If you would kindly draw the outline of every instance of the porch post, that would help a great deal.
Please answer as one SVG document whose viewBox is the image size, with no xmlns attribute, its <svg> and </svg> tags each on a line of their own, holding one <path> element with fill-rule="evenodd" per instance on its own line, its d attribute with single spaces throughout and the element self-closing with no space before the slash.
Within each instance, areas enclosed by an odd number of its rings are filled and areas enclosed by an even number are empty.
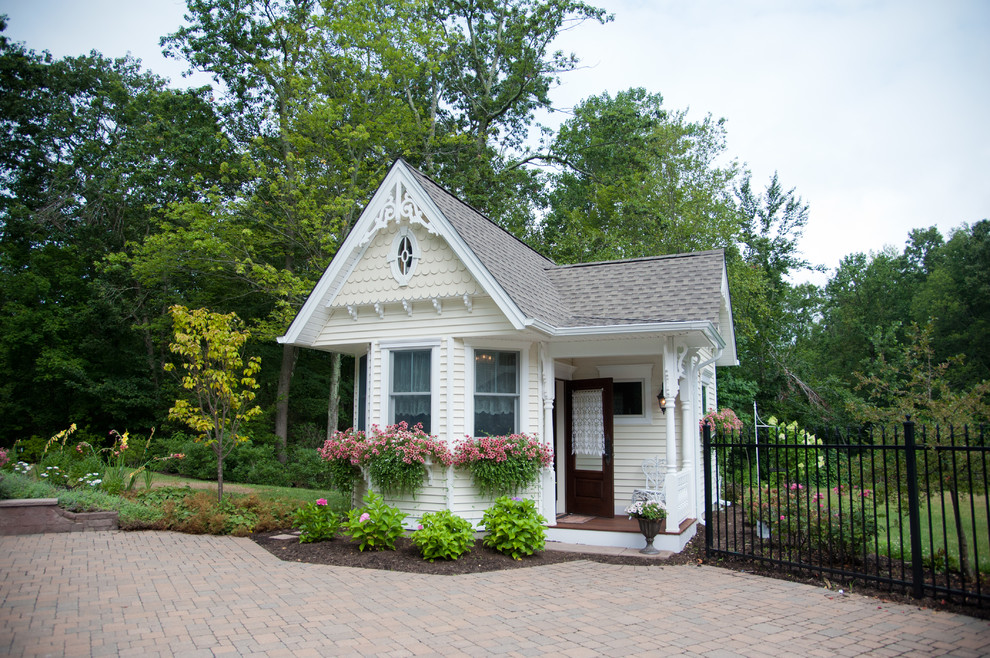
<svg viewBox="0 0 990 658">
<path fill-rule="evenodd" d="M 685 370 L 685 376 L 682 380 L 684 384 L 680 387 L 682 428 L 681 437 L 682 469 L 688 477 L 695 478 L 696 476 L 693 470 L 694 445 L 698 432 L 694 411 L 697 383 L 697 372 L 696 367 L 698 362 L 697 349 L 691 348 L 687 357 L 687 366 Z M 690 486 L 687 490 L 689 494 L 689 501 L 684 501 L 688 510 L 695 510 L 695 486 Z"/>
<path fill-rule="evenodd" d="M 553 361 L 547 343 L 540 343 L 539 348 L 540 380 L 540 388 L 543 405 L 541 440 L 543 444 L 548 445 L 553 449 L 557 440 L 554 435 L 553 414 L 556 387 Z M 552 466 L 543 470 L 541 481 L 541 512 L 551 526 L 556 524 L 556 495 L 557 491 L 555 470 Z"/>
<path fill-rule="evenodd" d="M 665 395 L 666 471 L 669 476 L 677 472 L 677 450 L 675 412 L 675 400 L 677 393 L 678 378 L 676 371 L 676 355 L 673 343 L 673 338 L 668 337 L 664 339 L 663 350 L 663 382 Z M 672 491 L 668 487 L 666 493 L 669 507 Z"/>
</svg>

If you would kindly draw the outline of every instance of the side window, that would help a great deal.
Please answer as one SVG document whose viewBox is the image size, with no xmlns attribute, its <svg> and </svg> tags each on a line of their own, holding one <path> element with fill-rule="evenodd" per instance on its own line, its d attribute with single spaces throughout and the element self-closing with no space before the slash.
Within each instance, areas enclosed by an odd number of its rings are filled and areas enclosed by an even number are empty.
<svg viewBox="0 0 990 658">
<path fill-rule="evenodd" d="M 643 381 L 613 382 L 613 394 L 614 416 L 622 416 L 643 417 L 644 413 L 643 404 Z"/>
<path fill-rule="evenodd" d="M 431 350 L 391 351 L 390 404 L 390 423 L 394 424 L 405 421 L 411 428 L 420 423 L 426 433 L 431 432 Z"/>
<path fill-rule="evenodd" d="M 515 352 L 507 352 L 487 350 L 476 350 L 474 354 L 475 364 L 474 427 L 474 436 L 495 436 L 516 433 L 518 426 L 519 400 L 519 354 Z"/>
</svg>

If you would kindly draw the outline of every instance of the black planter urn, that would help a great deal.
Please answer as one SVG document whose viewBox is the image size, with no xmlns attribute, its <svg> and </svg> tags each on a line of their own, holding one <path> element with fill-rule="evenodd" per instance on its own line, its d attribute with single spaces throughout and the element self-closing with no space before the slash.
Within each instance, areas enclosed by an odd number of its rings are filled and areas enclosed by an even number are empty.
<svg viewBox="0 0 990 658">
<path fill-rule="evenodd" d="M 663 524 L 663 520 L 656 520 L 637 518 L 640 529 L 646 540 L 646 547 L 639 551 L 641 554 L 654 555 L 661 552 L 653 546 L 654 538 L 660 531 Z"/>
</svg>

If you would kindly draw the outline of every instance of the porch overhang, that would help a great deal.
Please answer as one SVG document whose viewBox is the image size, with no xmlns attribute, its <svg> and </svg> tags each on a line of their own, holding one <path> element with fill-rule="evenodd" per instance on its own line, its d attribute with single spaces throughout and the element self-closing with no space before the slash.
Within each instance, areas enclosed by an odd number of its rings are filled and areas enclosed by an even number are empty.
<svg viewBox="0 0 990 658">
<path fill-rule="evenodd" d="M 736 354 L 711 321 L 683 321 L 615 324 L 571 327 L 553 327 L 531 319 L 528 326 L 549 336 L 549 353 L 554 358 L 565 358 L 590 355 L 592 351 L 604 355 L 613 355 L 623 352 L 637 354 L 652 354 L 657 352 L 656 340 L 673 336 L 688 347 L 706 347 L 720 354 L 716 365 L 736 365 Z M 589 350 L 589 343 L 595 346 Z"/>
</svg>

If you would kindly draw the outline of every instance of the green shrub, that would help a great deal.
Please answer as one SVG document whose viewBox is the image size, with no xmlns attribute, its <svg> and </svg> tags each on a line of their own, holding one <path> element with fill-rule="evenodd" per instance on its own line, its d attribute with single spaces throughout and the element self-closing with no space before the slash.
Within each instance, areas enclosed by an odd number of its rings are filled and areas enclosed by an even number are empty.
<svg viewBox="0 0 990 658">
<path fill-rule="evenodd" d="M 531 555 L 545 548 L 546 535 L 545 518 L 539 514 L 534 501 L 530 499 L 510 498 L 504 496 L 496 499 L 494 506 L 484 513 L 482 521 L 487 533 L 484 539 L 484 543 L 495 550 L 518 560 L 525 556 Z"/>
<path fill-rule="evenodd" d="M 427 513 L 423 515 L 419 529 L 412 534 L 411 539 L 419 548 L 424 559 L 432 562 L 437 559 L 455 560 L 470 550 L 474 542 L 474 531 L 470 522 L 453 514 L 450 510 L 444 510 Z"/>
<path fill-rule="evenodd" d="M 217 457 L 211 448 L 203 444 L 188 438 L 179 447 L 170 451 L 186 455 L 183 459 L 174 461 L 175 470 L 182 476 L 205 480 L 216 480 L 217 472 Z"/>
<path fill-rule="evenodd" d="M 395 540 L 403 534 L 402 522 L 407 515 L 395 507 L 387 505 L 381 496 L 370 490 L 364 497 L 365 506 L 359 509 L 351 510 L 348 514 L 348 520 L 343 523 L 344 533 L 359 544 L 359 550 L 363 551 L 367 548 L 374 550 L 395 549 Z"/>
<path fill-rule="evenodd" d="M 293 446 L 289 452 L 289 462 L 287 466 L 287 477 L 290 483 L 297 487 L 320 489 L 334 488 L 327 462 L 323 461 L 316 449 Z"/>
<path fill-rule="evenodd" d="M 278 461 L 273 446 L 259 445 L 250 442 L 237 446 L 225 460 L 225 478 L 229 477 L 231 481 L 272 486 L 284 486 L 288 485 L 287 467 Z"/>
<path fill-rule="evenodd" d="M 0 481 L 0 499 L 54 498 L 58 496 L 59 490 L 52 484 L 44 480 L 38 480 L 30 475 L 16 472 L 6 473 Z"/>
<path fill-rule="evenodd" d="M 321 498 L 314 503 L 310 503 L 296 510 L 293 517 L 293 526 L 301 531 L 300 538 L 300 543 L 305 543 L 332 540 L 337 534 L 340 524 L 340 520 L 327 503 L 326 499 Z"/>
</svg>

